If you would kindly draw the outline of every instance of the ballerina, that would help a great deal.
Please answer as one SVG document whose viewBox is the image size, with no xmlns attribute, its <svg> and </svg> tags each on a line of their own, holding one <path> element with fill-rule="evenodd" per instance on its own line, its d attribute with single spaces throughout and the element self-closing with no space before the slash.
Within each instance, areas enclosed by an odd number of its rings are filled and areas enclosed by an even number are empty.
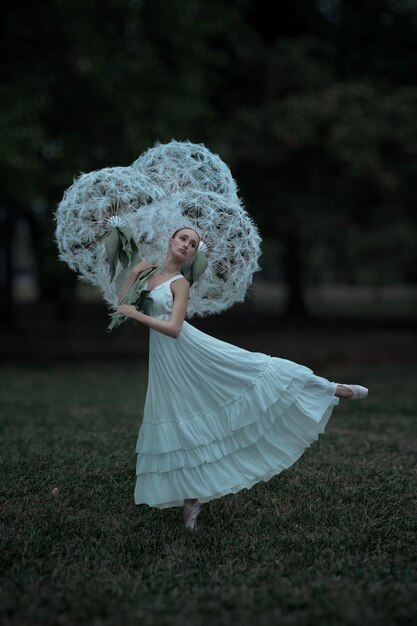
<svg viewBox="0 0 417 626">
<path fill-rule="evenodd" d="M 144 260 L 134 266 L 119 295 L 120 302 L 139 275 L 151 269 L 146 286 L 152 301 L 149 315 L 128 304 L 117 306 L 118 313 L 138 321 L 150 329 L 149 373 L 143 420 L 138 434 L 135 502 L 158 508 L 182 506 L 185 528 L 197 531 L 197 517 L 205 503 L 271 478 L 292 465 L 324 430 L 334 407 L 343 398 L 356 400 L 368 397 L 368 389 L 359 385 L 334 383 L 314 374 L 309 368 L 287 360 L 245 350 L 201 332 L 185 320 L 191 285 L 181 272 L 181 267 L 195 257 L 200 245 L 200 234 L 192 228 L 182 227 L 169 238 L 166 256 L 160 268 Z"/>
</svg>

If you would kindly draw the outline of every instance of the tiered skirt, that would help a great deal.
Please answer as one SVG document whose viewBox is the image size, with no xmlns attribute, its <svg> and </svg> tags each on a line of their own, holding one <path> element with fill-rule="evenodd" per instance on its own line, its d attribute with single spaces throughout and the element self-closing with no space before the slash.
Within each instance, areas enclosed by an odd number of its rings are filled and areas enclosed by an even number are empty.
<svg viewBox="0 0 417 626">
<path fill-rule="evenodd" d="M 204 502 L 251 487 L 260 481 L 267 481 L 295 463 L 324 430 L 334 407 L 340 401 L 335 395 L 337 384 L 315 374 L 309 368 L 281 358 L 250 352 L 207 335 L 185 322 L 180 335 L 176 340 L 151 330 L 148 387 L 143 420 L 136 445 L 137 454 L 135 504 L 145 503 L 156 508 L 182 506 L 185 498 L 196 498 Z"/>
</svg>

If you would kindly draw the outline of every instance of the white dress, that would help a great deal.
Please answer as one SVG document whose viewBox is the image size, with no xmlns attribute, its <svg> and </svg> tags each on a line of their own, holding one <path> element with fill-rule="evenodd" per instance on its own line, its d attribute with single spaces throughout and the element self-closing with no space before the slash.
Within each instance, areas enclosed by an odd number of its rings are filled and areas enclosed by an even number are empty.
<svg viewBox="0 0 417 626">
<path fill-rule="evenodd" d="M 185 321 L 176 339 L 150 329 L 148 385 L 142 424 L 139 431 L 136 449 L 137 454 L 135 503 L 160 508 L 182 506 L 185 498 L 197 498 L 203 503 L 251 487 L 261 481 L 266 481 L 292 465 L 324 430 L 334 407 L 340 401 L 335 395 L 337 384 L 315 375 L 311 369 L 288 360 L 246 350 L 207 335 Z M 173 297 L 170 286 L 173 281 L 184 277 L 178 274 L 150 291 L 153 300 L 151 316 L 160 319 L 169 319 L 172 311 Z"/>
</svg>

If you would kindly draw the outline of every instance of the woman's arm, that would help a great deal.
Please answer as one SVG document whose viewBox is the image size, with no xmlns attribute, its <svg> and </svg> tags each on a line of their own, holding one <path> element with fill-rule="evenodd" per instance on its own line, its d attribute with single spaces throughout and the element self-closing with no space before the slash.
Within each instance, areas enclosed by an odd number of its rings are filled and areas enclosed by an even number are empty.
<svg viewBox="0 0 417 626">
<path fill-rule="evenodd" d="M 158 331 L 168 336 L 175 338 L 179 335 L 184 321 L 187 308 L 190 286 L 186 279 L 180 279 L 175 281 L 171 284 L 171 288 L 174 295 L 174 300 L 172 314 L 170 320 L 158 320 L 139 311 L 132 305 L 122 305 L 117 308 L 118 312 L 126 316 L 136 320 L 142 323 L 148 327 Z"/>
</svg>

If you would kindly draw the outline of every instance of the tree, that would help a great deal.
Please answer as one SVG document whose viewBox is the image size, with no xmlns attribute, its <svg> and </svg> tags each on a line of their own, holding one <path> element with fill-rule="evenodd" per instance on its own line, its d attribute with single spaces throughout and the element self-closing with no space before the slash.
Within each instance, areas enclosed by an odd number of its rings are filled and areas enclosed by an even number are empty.
<svg viewBox="0 0 417 626">
<path fill-rule="evenodd" d="M 56 260 L 52 215 L 56 204 L 76 173 L 114 165 L 128 165 L 156 140 L 185 139 L 204 143 L 230 164 L 245 200 L 264 233 L 279 242 L 281 275 L 288 282 L 290 315 L 305 313 L 304 286 L 307 279 L 377 280 L 380 275 L 415 279 L 412 219 L 416 143 L 415 108 L 415 9 L 404 0 L 363 3 L 338 0 L 282 1 L 278 20 L 264 4 L 253 0 L 175 1 L 99 0 L 67 2 L 47 0 L 40 4 L 17 1 L 6 12 L 1 41 L 3 55 L 0 109 L 2 202 L 11 217 L 22 214 L 31 222 L 43 294 L 60 293 L 63 285 L 70 284 L 69 274 Z M 368 253 L 380 245 L 386 255 L 371 265 Z M 401 250 L 397 265 L 384 260 Z"/>
<path fill-rule="evenodd" d="M 412 55 L 405 62 L 408 71 L 396 72 L 401 60 L 412 48 L 413 22 L 407 22 L 405 13 L 397 14 L 389 2 L 373 4 L 370 13 L 361 6 L 339 2 L 337 18 L 331 25 L 318 21 L 313 11 L 307 33 L 291 32 L 291 36 L 272 38 L 269 24 L 253 68 L 262 67 L 262 73 L 255 78 L 257 98 L 240 106 L 227 130 L 227 142 L 233 147 L 242 187 L 261 226 L 261 231 L 281 241 L 281 266 L 285 268 L 289 296 L 287 310 L 290 315 L 305 315 L 304 283 L 319 275 L 320 279 L 377 282 L 381 280 L 416 280 L 413 190 L 416 173 L 417 127 L 415 117 L 417 90 L 411 75 Z M 380 245 L 376 259 L 370 255 Z M 390 44 L 385 50 L 384 42 L 388 37 Z M 391 54 L 396 42 L 398 46 L 396 54 Z M 371 38 L 362 37 L 363 29 Z M 372 29 L 367 26 L 371 14 Z"/>
<path fill-rule="evenodd" d="M 0 124 L 3 140 L 0 149 L 2 167 L 0 174 L 5 205 L 13 208 L 13 216 L 22 215 L 36 224 L 33 232 L 43 295 L 59 294 L 63 285 L 68 284 L 68 272 L 58 264 L 53 239 L 52 211 L 76 173 L 113 165 L 128 165 L 157 140 L 182 139 L 210 142 L 210 129 L 218 126 L 221 113 L 212 104 L 226 84 L 236 59 L 235 46 L 241 32 L 247 28 L 244 17 L 247 1 L 239 0 L 229 5 L 221 2 L 206 3 L 201 0 L 150 2 L 117 0 L 64 3 L 60 0 L 45 0 L 41 5 L 15 2 L 6 14 L 2 42 L 3 51 Z"/>
</svg>

